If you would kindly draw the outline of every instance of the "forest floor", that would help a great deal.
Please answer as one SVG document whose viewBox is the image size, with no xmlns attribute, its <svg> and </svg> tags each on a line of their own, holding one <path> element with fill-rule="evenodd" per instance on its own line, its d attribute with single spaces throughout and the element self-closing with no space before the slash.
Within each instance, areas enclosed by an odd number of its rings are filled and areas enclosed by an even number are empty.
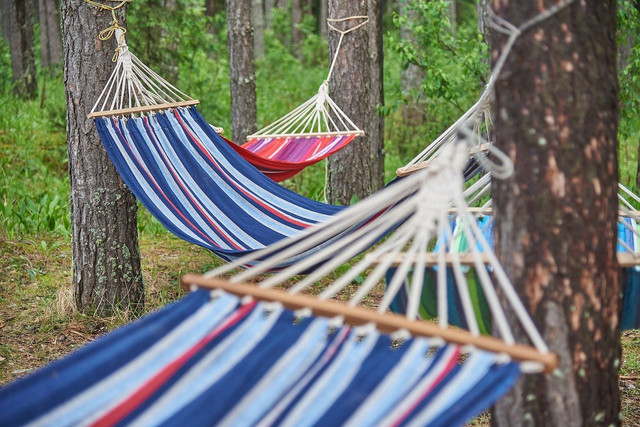
<svg viewBox="0 0 640 427">
<path fill-rule="evenodd" d="M 8 383 L 51 361 L 62 357 L 99 336 L 131 320 L 132 316 L 124 311 L 106 319 L 76 312 L 73 308 L 72 289 L 72 265 L 70 244 L 61 240 L 0 241 L 0 385 Z M 217 259 L 208 251 L 180 240 L 170 235 L 147 237 L 143 234 L 140 241 L 143 274 L 146 288 L 146 312 L 152 311 L 181 296 L 182 292 L 179 285 L 180 277 L 187 273 L 202 273 L 210 269 L 218 263 Z M 622 336 L 623 351 L 620 386 L 622 397 L 623 426 L 640 426 L 640 330 L 625 331 Z M 473 425 L 488 425 L 490 416 L 486 413 L 474 420 Z"/>
</svg>

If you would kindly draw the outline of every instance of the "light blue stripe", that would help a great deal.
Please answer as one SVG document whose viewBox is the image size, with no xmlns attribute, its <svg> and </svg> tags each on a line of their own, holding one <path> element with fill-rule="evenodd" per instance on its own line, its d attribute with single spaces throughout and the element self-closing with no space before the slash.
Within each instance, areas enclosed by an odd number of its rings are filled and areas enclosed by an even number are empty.
<svg viewBox="0 0 640 427">
<path fill-rule="evenodd" d="M 312 210 L 307 209 L 280 198 L 262 188 L 237 171 L 225 157 L 218 150 L 210 141 L 207 147 L 215 151 L 214 158 L 220 162 L 246 188 L 256 195 L 266 201 L 270 201 L 279 207 L 302 217 L 307 218 L 312 222 L 323 221 L 331 217 L 331 215 L 321 214 Z M 198 136 L 204 142 L 209 139 L 204 132 L 198 125 L 191 115 L 191 110 L 183 110 L 182 118 L 185 118 L 189 126 Z M 176 120 L 172 116 L 171 120 Z"/>
<path fill-rule="evenodd" d="M 258 304 L 244 322 L 197 363 L 186 373 L 152 405 L 137 417 L 131 424 L 140 426 L 155 425 L 164 422 L 203 393 L 220 379 L 253 350 L 256 345 L 266 337 L 284 309 L 280 308 L 273 310 L 269 316 L 265 316 L 265 309 L 263 304 Z"/>
<path fill-rule="evenodd" d="M 462 367 L 440 392 L 430 400 L 429 404 L 422 409 L 410 420 L 409 425 L 418 427 L 428 425 L 436 419 L 442 412 L 447 410 L 470 390 L 478 384 L 495 362 L 495 354 L 491 354 L 483 351 L 473 351 L 468 358 L 462 365 Z"/>
<path fill-rule="evenodd" d="M 140 171 L 140 167 L 136 161 L 132 159 L 130 155 L 124 147 L 118 136 L 118 132 L 114 128 L 110 119 L 107 123 L 107 128 L 116 146 L 122 155 L 128 167 L 138 183 L 146 195 L 154 205 L 171 223 L 175 227 L 195 241 L 207 247 L 211 244 L 184 225 L 184 223 L 173 214 L 172 209 L 167 206 L 164 200 L 160 199 L 156 193 L 156 189 L 151 186 L 146 175 L 143 175 Z M 134 144 L 131 148 L 135 156 L 141 161 L 141 157 Z M 127 140 L 131 139 L 128 129 L 123 129 L 124 136 Z M 142 161 L 143 169 L 147 171 Z M 226 247 L 226 245 L 221 246 Z"/>
<path fill-rule="evenodd" d="M 337 356 L 321 377 L 316 380 L 312 386 L 296 404 L 292 411 L 283 421 L 283 425 L 290 426 L 312 426 L 332 406 L 335 401 L 343 392 L 350 383 L 359 370 L 363 362 L 373 349 L 379 337 L 379 333 L 373 332 L 367 335 L 365 339 L 359 342 L 359 336 L 355 333 L 351 334 Z"/>
<path fill-rule="evenodd" d="M 245 396 L 219 424 L 224 425 L 253 425 L 259 421 L 263 414 L 269 410 L 308 370 L 311 365 L 317 358 L 327 344 L 328 320 L 324 318 L 316 318 L 304 333 L 296 342 Z"/>
</svg>

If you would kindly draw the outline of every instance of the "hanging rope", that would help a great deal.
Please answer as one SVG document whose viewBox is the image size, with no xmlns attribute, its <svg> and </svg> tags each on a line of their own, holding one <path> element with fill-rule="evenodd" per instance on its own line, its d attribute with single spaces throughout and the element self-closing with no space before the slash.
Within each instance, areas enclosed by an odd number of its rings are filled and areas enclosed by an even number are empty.
<svg viewBox="0 0 640 427">
<path fill-rule="evenodd" d="M 329 28 L 339 33 L 340 35 L 336 51 L 332 60 L 328 74 L 326 80 L 327 81 L 329 80 L 333 70 L 341 47 L 342 41 L 345 35 L 365 25 L 369 22 L 368 16 L 351 16 L 343 18 L 335 19 L 327 19 L 327 24 Z M 357 19 L 364 19 L 364 21 L 357 25 L 353 27 L 346 30 L 341 30 L 331 24 L 334 23 L 349 21 Z"/>
<path fill-rule="evenodd" d="M 85 2 L 100 9 L 110 11 L 112 15 L 112 20 L 109 26 L 101 31 L 98 36 L 100 40 L 105 41 L 111 38 L 116 32 L 116 30 L 120 30 L 119 36 L 116 40 L 117 44 L 112 61 L 116 62 L 118 58 L 121 48 L 124 43 L 124 36 L 127 30 L 119 24 L 115 11 L 123 7 L 128 3 L 132 2 L 134 0 L 122 0 L 116 6 L 111 6 L 97 2 L 93 0 L 82 0 Z"/>
</svg>

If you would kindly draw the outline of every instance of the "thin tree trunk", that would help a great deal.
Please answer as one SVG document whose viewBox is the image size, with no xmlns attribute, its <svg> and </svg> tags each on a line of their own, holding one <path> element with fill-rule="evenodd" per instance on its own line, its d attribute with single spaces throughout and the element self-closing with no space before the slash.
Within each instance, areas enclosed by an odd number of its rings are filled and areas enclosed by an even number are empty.
<svg viewBox="0 0 640 427">
<path fill-rule="evenodd" d="M 585 0 L 577 2 L 522 34 L 516 43 L 496 87 L 495 133 L 497 146 L 513 159 L 516 173 L 507 180 L 493 180 L 493 186 L 498 256 L 551 350 L 559 355 L 559 367 L 553 375 L 525 375 L 511 392 L 496 405 L 492 420 L 499 426 L 527 425 L 544 426 L 620 425 L 620 401 L 619 387 L 621 290 L 616 252 L 617 189 L 618 171 L 616 143 L 618 116 L 616 68 L 616 0 Z M 516 25 L 536 16 L 542 3 L 549 9 L 557 1 L 523 2 L 504 0 L 493 3 L 498 15 Z M 505 36 L 494 33 L 493 46 L 503 46 Z M 516 331 L 516 339 L 524 337 L 521 331 Z"/>
<path fill-rule="evenodd" d="M 227 0 L 227 11 L 230 79 L 231 103 L 231 127 L 233 140 L 238 143 L 244 142 L 247 136 L 255 132 L 256 128 L 256 96 L 253 43 L 253 30 L 251 24 L 251 0 Z"/>
<path fill-rule="evenodd" d="M 59 4 L 58 0 L 38 0 L 38 6 L 40 29 L 40 40 L 41 64 L 44 69 L 62 63 L 62 53 L 60 29 Z"/>
<path fill-rule="evenodd" d="M 291 29 L 292 51 L 293 55 L 299 59 L 302 57 L 301 42 L 302 44 L 302 31 L 298 28 L 302 21 L 302 11 L 301 0 L 291 0 Z"/>
<path fill-rule="evenodd" d="M 19 96 L 29 99 L 34 99 L 37 95 L 37 85 L 35 63 L 33 13 L 33 9 L 31 4 L 24 0 L 3 0 L 3 10 L 4 32 L 9 42 L 14 89 L 14 93 Z"/>
<path fill-rule="evenodd" d="M 255 58 L 263 58 L 265 51 L 265 42 L 264 35 L 265 25 L 264 4 L 264 0 L 252 0 L 252 13 L 254 33 L 254 52 Z"/>
<path fill-rule="evenodd" d="M 105 152 L 92 120 L 86 118 L 94 101 L 100 94 L 113 68 L 111 60 L 115 46 L 115 40 L 100 41 L 96 35 L 110 24 L 112 15 L 78 0 L 63 0 L 62 11 L 64 58 L 64 78 L 66 89 L 67 111 L 67 133 L 68 141 L 71 217 L 73 241 L 73 277 L 75 301 L 80 311 L 108 315 L 122 309 L 131 309 L 135 312 L 141 311 L 144 303 L 144 289 L 141 272 L 137 232 L 137 207 L 135 198 L 125 185 Z M 119 21 L 124 20 L 124 10 L 118 10 Z"/>
<path fill-rule="evenodd" d="M 215 36 L 216 33 L 214 23 L 213 25 L 213 20 L 215 16 L 216 12 L 216 4 L 215 0 L 205 0 L 205 9 L 204 13 L 206 17 L 210 18 L 211 22 L 208 26 L 207 31 L 214 36 Z"/>
<path fill-rule="evenodd" d="M 381 82 L 373 82 L 380 75 L 372 70 L 378 69 L 381 56 L 377 50 L 371 51 L 371 27 L 378 29 L 377 19 L 380 15 L 378 11 L 369 12 L 367 0 L 343 2 L 336 0 L 329 0 L 329 13 L 331 17 L 339 18 L 353 16 L 369 16 L 371 22 L 366 26 L 347 34 L 344 38 L 330 82 L 330 90 L 332 97 L 337 104 L 353 121 L 365 130 L 366 135 L 356 139 L 347 147 L 329 158 L 327 164 L 327 199 L 332 203 L 349 204 L 354 197 L 362 199 L 380 188 L 383 183 L 383 153 L 380 138 L 381 126 L 376 107 L 380 100 Z M 331 59 L 334 55 L 340 35 L 332 31 L 329 40 Z M 354 22 L 346 21 L 345 26 L 354 25 Z M 375 2 L 375 7 L 379 7 L 379 3 Z M 378 39 L 374 44 L 378 47 Z"/>
<path fill-rule="evenodd" d="M 328 0 L 319 0 L 319 23 L 320 33 L 322 37 L 326 39 L 328 36 L 328 28 L 327 24 L 328 12 Z"/>
<path fill-rule="evenodd" d="M 263 0 L 265 1 L 264 8 L 264 15 L 265 29 L 272 29 L 272 13 L 273 9 L 275 6 L 275 1 L 277 0 Z"/>
<path fill-rule="evenodd" d="M 422 92 L 420 89 L 425 76 L 424 71 L 417 65 L 410 63 L 401 70 L 401 85 L 404 96 L 407 98 L 407 103 L 402 106 L 402 116 L 406 131 L 411 131 L 410 127 L 424 123 L 425 117 L 425 106 L 419 102 L 419 97 Z M 416 15 L 415 10 L 409 7 L 410 0 L 400 0 L 398 4 L 400 15 L 408 17 L 412 22 L 416 22 Z M 400 29 L 400 36 L 402 40 L 413 40 L 412 31 L 404 25 Z M 408 144 L 403 144 L 400 148 L 401 154 L 404 150 L 401 148 Z"/>
<path fill-rule="evenodd" d="M 451 31 L 454 36 L 456 35 L 457 27 L 457 13 L 456 0 L 449 0 L 449 16 L 451 28 Z"/>
<path fill-rule="evenodd" d="M 482 36 L 483 40 L 490 48 L 491 46 L 491 39 L 489 29 L 489 22 L 490 0 L 476 0 L 477 18 L 478 27 L 479 31 Z"/>
</svg>

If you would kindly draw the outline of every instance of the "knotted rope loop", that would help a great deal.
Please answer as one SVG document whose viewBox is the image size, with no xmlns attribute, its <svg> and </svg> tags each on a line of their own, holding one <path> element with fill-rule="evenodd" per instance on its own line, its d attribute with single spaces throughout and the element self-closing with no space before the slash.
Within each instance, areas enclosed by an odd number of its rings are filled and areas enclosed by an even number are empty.
<svg viewBox="0 0 640 427">
<path fill-rule="evenodd" d="M 110 39 L 115 34 L 117 34 L 117 44 L 112 61 L 116 62 L 124 43 L 124 37 L 126 30 L 124 27 L 120 26 L 115 13 L 116 10 L 121 8 L 133 0 L 122 0 L 116 6 L 111 6 L 97 2 L 93 0 L 82 0 L 87 3 L 100 9 L 110 11 L 112 15 L 112 20 L 109 26 L 101 31 L 99 34 L 99 39 L 103 41 Z M 120 29 L 120 33 L 116 31 Z"/>
<path fill-rule="evenodd" d="M 339 52 L 341 47 L 342 41 L 345 35 L 365 25 L 369 22 L 369 16 L 352 16 L 343 18 L 331 19 L 327 19 L 327 24 L 329 28 L 339 33 L 340 37 L 338 43 L 326 80 L 329 80 L 335 65 L 337 58 Z M 354 20 L 358 19 L 364 19 L 364 21 L 352 27 L 345 30 L 341 30 L 335 27 L 332 23 L 342 22 Z"/>
</svg>

